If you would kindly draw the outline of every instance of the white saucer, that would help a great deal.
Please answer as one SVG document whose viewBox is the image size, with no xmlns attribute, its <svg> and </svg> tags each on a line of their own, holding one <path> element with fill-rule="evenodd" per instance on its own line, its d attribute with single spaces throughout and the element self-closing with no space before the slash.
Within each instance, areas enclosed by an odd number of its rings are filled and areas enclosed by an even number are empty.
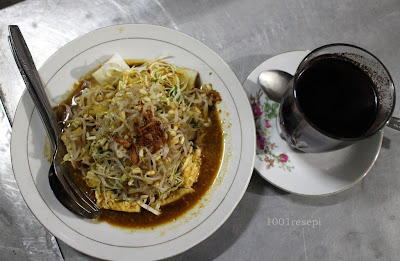
<svg viewBox="0 0 400 261">
<path fill-rule="evenodd" d="M 279 104 L 272 101 L 263 93 L 258 82 L 258 77 L 262 71 L 273 69 L 279 69 L 294 74 L 301 60 L 307 55 L 308 51 L 294 51 L 272 57 L 253 70 L 246 80 L 243 85 L 252 106 L 255 117 L 257 136 L 257 155 L 255 161 L 255 168 L 262 177 L 274 185 L 288 192 L 304 195 L 326 195 L 339 192 L 350 188 L 362 179 L 372 167 L 379 153 L 383 137 L 383 130 L 371 137 L 346 148 L 332 152 L 316 153 L 306 153 L 292 150 L 286 142 L 280 138 L 276 127 L 277 125 L 276 114 L 279 110 Z"/>
</svg>

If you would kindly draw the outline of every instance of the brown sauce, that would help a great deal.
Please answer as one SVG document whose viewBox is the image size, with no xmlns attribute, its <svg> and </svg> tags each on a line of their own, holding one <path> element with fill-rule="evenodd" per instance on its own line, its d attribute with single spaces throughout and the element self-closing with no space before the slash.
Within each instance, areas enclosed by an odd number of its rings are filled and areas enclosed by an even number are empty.
<svg viewBox="0 0 400 261">
<path fill-rule="evenodd" d="M 197 181 L 193 186 L 194 192 L 185 195 L 180 199 L 165 206 L 161 207 L 161 214 L 157 216 L 147 211 L 142 209 L 140 213 L 130 213 L 103 209 L 99 221 L 105 221 L 113 225 L 130 228 L 149 228 L 169 222 L 173 221 L 195 206 L 210 188 L 214 181 L 218 172 L 221 161 L 223 150 L 223 136 L 221 123 L 217 109 L 214 107 L 210 109 L 209 116 L 211 119 L 211 123 L 210 127 L 204 128 L 205 137 L 199 145 L 202 149 L 200 173 Z M 74 90 L 59 106 L 54 108 L 57 118 L 60 122 L 64 120 L 65 112 L 65 107 L 60 105 L 64 104 L 71 105 L 74 96 L 78 96 L 83 87 L 83 80 L 74 85 Z M 86 184 L 80 173 L 75 171 L 73 175 L 73 178 L 77 185 L 94 199 L 94 194 Z M 140 63 L 135 60 L 126 60 L 129 65 Z M 90 81 L 94 79 L 86 77 L 84 80 Z"/>
<path fill-rule="evenodd" d="M 131 213 L 108 210 L 103 210 L 100 220 L 105 221 L 111 224 L 126 227 L 136 227 L 140 228 L 147 227 L 151 227 L 172 221 L 174 220 L 196 205 L 196 204 L 209 189 L 214 181 L 219 169 L 223 150 L 223 142 L 222 129 L 217 110 L 212 110 L 210 115 L 212 122 L 211 126 L 205 129 L 207 139 L 204 139 L 202 146 L 202 161 L 198 181 L 193 186 L 194 192 L 187 194 L 180 199 L 161 208 L 162 215 L 157 216 L 147 211 L 143 210 L 139 213 Z"/>
</svg>

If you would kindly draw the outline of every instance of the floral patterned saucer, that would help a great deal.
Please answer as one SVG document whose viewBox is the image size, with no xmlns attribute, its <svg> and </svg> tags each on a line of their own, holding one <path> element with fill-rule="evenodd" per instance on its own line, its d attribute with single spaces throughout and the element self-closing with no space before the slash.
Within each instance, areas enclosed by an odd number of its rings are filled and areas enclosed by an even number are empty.
<svg viewBox="0 0 400 261">
<path fill-rule="evenodd" d="M 257 147 L 255 163 L 255 169 L 262 177 L 274 185 L 286 191 L 303 195 L 326 195 L 339 192 L 349 188 L 358 182 L 366 175 L 373 165 L 379 153 L 383 135 L 382 131 L 367 139 L 346 148 L 331 152 L 317 153 L 304 153 L 290 148 L 286 141 L 281 138 L 278 132 L 278 126 L 277 117 L 280 105 L 268 98 L 261 88 L 258 82 L 258 77 L 262 71 L 273 69 L 281 70 L 294 74 L 299 63 L 307 55 L 308 51 L 297 51 L 280 54 L 269 59 L 253 70 L 246 80 L 243 85 L 252 106 L 256 128 Z"/>
</svg>

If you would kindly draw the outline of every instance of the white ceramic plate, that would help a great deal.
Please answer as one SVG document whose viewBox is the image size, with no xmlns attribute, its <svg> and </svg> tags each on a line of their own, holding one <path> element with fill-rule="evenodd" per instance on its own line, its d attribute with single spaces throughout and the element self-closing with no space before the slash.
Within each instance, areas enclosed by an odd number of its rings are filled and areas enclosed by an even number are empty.
<svg viewBox="0 0 400 261">
<path fill-rule="evenodd" d="M 303 195 L 326 195 L 339 192 L 349 188 L 361 180 L 368 172 L 373 165 L 379 153 L 383 136 L 382 131 L 367 139 L 346 148 L 332 152 L 318 153 L 304 153 L 292 150 L 287 143 L 280 137 L 276 128 L 277 124 L 276 116 L 279 110 L 279 104 L 272 101 L 263 93 L 258 82 L 258 77 L 264 70 L 276 69 L 285 71 L 293 75 L 301 61 L 308 53 L 308 51 L 297 51 L 280 54 L 269 59 L 253 70 L 244 83 L 244 87 L 250 101 L 255 118 L 257 135 L 257 153 L 255 161 L 255 168 L 262 177 L 274 185 L 286 191 Z"/>
<path fill-rule="evenodd" d="M 100 29 L 87 34 L 69 43 L 49 58 L 39 71 L 52 105 L 59 103 L 68 89 L 83 75 L 117 52 L 124 58 L 138 58 L 149 59 L 168 54 L 173 55 L 168 61 L 177 65 L 198 70 L 202 81 L 212 83 L 214 88 L 220 92 L 223 100 L 219 107 L 222 111 L 220 116 L 223 121 L 223 129 L 225 134 L 223 160 L 217 178 L 210 190 L 196 206 L 183 216 L 171 223 L 151 229 L 130 230 L 111 226 L 104 222 L 98 223 L 75 216 L 67 210 L 58 202 L 50 188 L 47 175 L 49 164 L 43 155 L 45 132 L 39 116 L 27 92 L 25 92 L 18 106 L 13 127 L 11 150 L 14 173 L 22 194 L 27 204 L 36 217 L 51 233 L 74 248 L 89 255 L 105 259 L 131 260 L 158 259 L 176 255 L 199 243 L 213 233 L 231 214 L 246 190 L 253 168 L 255 152 L 255 128 L 250 105 L 240 83 L 230 68 L 217 54 L 200 42 L 182 33 L 170 29 L 148 25 L 121 25 Z"/>
</svg>

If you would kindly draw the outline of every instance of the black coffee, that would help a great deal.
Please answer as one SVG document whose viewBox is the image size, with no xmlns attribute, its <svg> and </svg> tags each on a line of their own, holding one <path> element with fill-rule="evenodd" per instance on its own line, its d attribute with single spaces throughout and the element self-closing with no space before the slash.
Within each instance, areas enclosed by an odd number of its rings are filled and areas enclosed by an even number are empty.
<svg viewBox="0 0 400 261">
<path fill-rule="evenodd" d="M 377 113 L 377 101 L 374 84 L 367 74 L 355 65 L 348 61 L 342 59 L 337 56 L 327 55 L 319 58 L 311 63 L 300 75 L 295 89 L 300 108 L 312 124 L 322 131 L 339 138 L 355 138 L 364 135 L 369 129 L 375 120 Z"/>
</svg>

